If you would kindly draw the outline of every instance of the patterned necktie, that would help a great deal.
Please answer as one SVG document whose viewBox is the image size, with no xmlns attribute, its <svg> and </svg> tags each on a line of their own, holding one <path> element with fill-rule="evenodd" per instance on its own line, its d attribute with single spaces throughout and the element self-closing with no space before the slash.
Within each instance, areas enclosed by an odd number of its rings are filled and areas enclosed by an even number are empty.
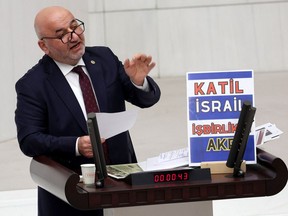
<svg viewBox="0 0 288 216">
<path fill-rule="evenodd" d="M 71 70 L 79 75 L 79 81 L 82 92 L 83 97 L 85 105 L 86 111 L 86 113 L 95 112 L 99 112 L 99 110 L 94 93 L 92 88 L 91 83 L 88 76 L 83 71 L 81 66 L 77 66 L 75 67 Z"/>
<path fill-rule="evenodd" d="M 75 67 L 71 70 L 79 75 L 79 82 L 83 97 L 85 105 L 86 111 L 86 113 L 95 112 L 99 112 L 99 108 L 97 104 L 96 100 L 89 77 L 86 75 L 81 66 L 77 66 Z M 103 143 L 102 143 L 105 159 L 106 163 L 110 163 L 108 148 L 107 143 L 105 142 Z"/>
</svg>

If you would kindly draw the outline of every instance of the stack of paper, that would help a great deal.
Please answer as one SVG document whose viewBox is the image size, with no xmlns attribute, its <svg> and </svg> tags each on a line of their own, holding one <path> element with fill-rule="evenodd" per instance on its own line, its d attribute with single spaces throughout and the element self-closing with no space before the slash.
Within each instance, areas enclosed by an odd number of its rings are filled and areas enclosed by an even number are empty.
<svg viewBox="0 0 288 216">
<path fill-rule="evenodd" d="M 189 162 L 189 153 L 188 148 L 181 148 L 183 149 L 174 150 L 166 152 L 160 154 L 156 157 L 149 158 L 145 161 L 139 163 L 139 166 L 145 171 L 161 170 L 166 169 L 170 169 L 185 166 L 187 166 Z"/>
</svg>

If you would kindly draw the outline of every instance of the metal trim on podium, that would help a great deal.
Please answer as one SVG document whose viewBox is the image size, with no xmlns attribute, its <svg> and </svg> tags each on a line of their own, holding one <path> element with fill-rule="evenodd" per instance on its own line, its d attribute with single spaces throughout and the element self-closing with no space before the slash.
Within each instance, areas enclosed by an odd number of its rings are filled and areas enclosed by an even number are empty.
<svg viewBox="0 0 288 216">
<path fill-rule="evenodd" d="M 35 183 L 74 207 L 80 209 L 85 210 L 101 208 L 109 208 L 159 204 L 183 202 L 203 201 L 210 200 L 238 198 L 253 197 L 270 196 L 278 193 L 285 187 L 288 177 L 288 172 L 284 161 L 260 149 L 257 149 L 257 164 L 253 164 L 247 165 L 247 170 L 245 176 L 237 179 L 230 174 L 212 174 L 210 180 L 199 180 L 188 182 L 161 183 L 156 185 L 131 185 L 127 184 L 123 181 L 113 179 L 109 177 L 105 179 L 105 188 L 97 188 L 93 185 L 85 185 L 79 182 L 80 179 L 78 174 L 45 156 L 39 156 L 32 159 L 30 167 L 31 176 Z"/>
</svg>

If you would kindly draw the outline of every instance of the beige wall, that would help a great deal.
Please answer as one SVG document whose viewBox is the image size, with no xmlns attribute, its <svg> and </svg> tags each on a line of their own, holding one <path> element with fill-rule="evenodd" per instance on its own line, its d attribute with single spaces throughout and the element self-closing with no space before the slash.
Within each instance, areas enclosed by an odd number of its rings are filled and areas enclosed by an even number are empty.
<svg viewBox="0 0 288 216">
<path fill-rule="evenodd" d="M 116 51 L 119 57 L 123 59 L 135 52 L 143 51 L 151 54 L 156 58 L 157 68 L 154 72 L 154 76 L 162 77 L 173 76 L 183 76 L 187 71 L 212 70 L 252 69 L 257 72 L 288 71 L 288 27 L 287 23 L 288 17 L 288 1 L 264 0 L 159 0 L 140 0 L 136 1 L 130 0 L 113 0 L 105 1 L 90 1 L 90 27 L 91 31 L 90 40 L 91 44 L 106 44 Z"/>
</svg>

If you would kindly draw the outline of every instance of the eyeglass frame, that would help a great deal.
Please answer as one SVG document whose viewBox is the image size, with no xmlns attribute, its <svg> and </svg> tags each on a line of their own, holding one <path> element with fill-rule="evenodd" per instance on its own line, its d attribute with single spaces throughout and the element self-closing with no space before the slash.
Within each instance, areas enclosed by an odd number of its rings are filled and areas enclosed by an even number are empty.
<svg viewBox="0 0 288 216">
<path fill-rule="evenodd" d="M 58 37 L 44 37 L 40 38 L 40 40 L 49 39 L 57 39 L 61 40 L 62 43 L 65 44 L 69 43 L 70 42 L 72 38 L 72 34 L 74 33 L 79 36 L 85 31 L 85 26 L 84 22 L 76 18 L 71 21 L 74 21 L 75 20 L 79 22 L 80 24 L 78 25 L 70 32 L 65 33 Z M 66 43 L 62 40 L 64 36 L 68 34 L 71 34 L 70 38 Z M 82 26 L 84 27 L 82 27 L 83 29 L 83 30 L 81 34 L 77 34 L 75 31 L 78 27 Z"/>
</svg>

